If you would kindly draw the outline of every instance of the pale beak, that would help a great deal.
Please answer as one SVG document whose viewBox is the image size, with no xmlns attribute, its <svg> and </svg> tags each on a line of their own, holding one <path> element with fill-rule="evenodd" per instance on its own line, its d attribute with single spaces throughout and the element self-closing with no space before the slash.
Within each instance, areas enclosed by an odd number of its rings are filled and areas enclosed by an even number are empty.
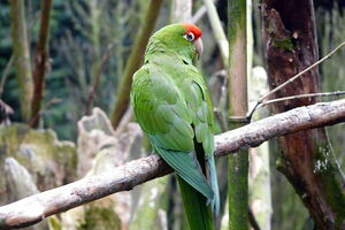
<svg viewBox="0 0 345 230">
<path fill-rule="evenodd" d="M 196 50 L 197 52 L 199 57 L 202 55 L 203 51 L 203 43 L 201 38 L 198 38 L 198 39 L 194 41 L 194 46 L 195 44 Z"/>
</svg>

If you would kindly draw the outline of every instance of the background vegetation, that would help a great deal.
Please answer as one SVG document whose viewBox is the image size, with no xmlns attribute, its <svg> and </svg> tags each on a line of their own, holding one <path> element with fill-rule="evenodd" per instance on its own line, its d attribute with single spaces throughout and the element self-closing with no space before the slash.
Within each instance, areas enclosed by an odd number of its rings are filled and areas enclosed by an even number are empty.
<svg viewBox="0 0 345 230">
<path fill-rule="evenodd" d="M 19 82 L 15 75 L 16 71 L 13 48 L 15 44 L 11 31 L 14 21 L 11 17 L 11 1 L 0 1 L 0 99 L 13 109 L 13 113 L 9 117 L 13 125 L 5 125 L 6 115 L 1 116 L 2 124 L 0 135 L 0 173 L 8 176 L 0 180 L 0 205 L 29 195 L 18 192 L 17 196 L 9 196 L 9 191 L 27 191 L 28 187 L 20 188 L 19 183 L 29 187 L 32 193 L 49 189 L 98 172 L 143 155 L 149 147 L 137 126 L 126 121 L 131 120 L 131 113 L 126 113 L 123 125 L 113 130 L 106 114 L 110 118 L 118 98 L 119 84 L 124 76 L 127 62 L 138 34 L 144 23 L 150 4 L 148 0 L 102 0 L 82 0 L 74 1 L 52 0 L 47 48 L 48 57 L 46 65 L 44 94 L 40 112 L 40 119 L 37 126 L 39 131 L 31 129 L 23 123 L 31 124 L 24 115 Z M 121 193 L 73 210 L 59 216 L 51 218 L 47 222 L 33 228 L 44 229 L 185 229 L 186 221 L 182 215 L 180 198 L 175 196 L 177 188 L 174 178 L 161 178 L 141 186 L 130 193 Z M 259 151 L 270 152 L 265 177 L 270 193 L 264 195 L 270 198 L 264 203 L 268 206 L 263 216 L 255 215 L 256 220 L 262 229 L 298 230 L 312 229 L 313 223 L 307 210 L 285 176 L 276 170 L 281 160 L 281 150 L 276 140 L 272 140 L 267 148 Z M 193 19 L 203 31 L 204 53 L 199 66 L 208 82 L 213 96 L 216 109 L 222 114 L 227 114 L 227 108 L 220 90 L 226 80 L 223 73 L 224 63 L 212 25 L 205 11 L 204 1 L 194 0 L 192 10 Z M 314 0 L 314 9 L 316 21 L 318 48 L 321 58 L 345 39 L 345 2 L 340 0 Z M 253 25 L 253 65 L 255 69 L 249 83 L 257 87 L 249 87 L 250 95 L 256 90 L 260 96 L 267 90 L 265 74 L 262 67 L 266 68 L 264 53 L 264 43 L 261 35 L 262 21 L 259 1 L 252 1 L 252 20 L 246 22 Z M 41 14 L 42 6 L 40 1 L 24 0 L 24 20 L 26 24 L 28 49 L 31 57 L 30 65 L 33 70 L 40 42 Z M 332 59 L 320 65 L 321 88 L 324 92 L 345 90 L 345 51 L 341 50 Z M 341 170 L 345 171 L 345 138 L 344 125 L 341 124 L 328 129 L 328 136 Z M 154 31 L 171 22 L 175 9 L 172 1 L 162 1 Z M 229 34 L 228 4 L 232 1 L 218 0 L 215 5 L 225 33 Z M 218 162 L 224 207 L 226 203 L 227 184 L 226 175 L 227 163 Z M 218 226 L 227 229 L 227 210 L 223 207 L 224 218 L 217 221 Z M 250 186 L 249 198 L 252 205 L 255 200 L 254 191 L 262 188 Z M 15 172 L 23 172 L 11 179 L 8 167 L 12 167 Z M 107 164 L 107 159 L 119 159 L 116 165 Z M 219 131 L 227 129 L 219 118 Z M 270 113 L 265 109 L 260 112 L 260 117 L 266 116 Z M 251 206 L 254 213 L 260 213 L 260 209 Z M 105 112 L 91 111 L 96 106 Z M 250 103 L 259 97 L 250 97 Z M 86 114 L 92 116 L 80 121 Z M 11 188 L 8 181 L 14 181 Z M 24 177 L 26 182 L 17 180 Z M 10 161 L 7 157 L 13 157 L 14 161 Z M 61 142 L 57 140 L 65 140 L 70 142 Z M 250 162 L 254 161 L 249 154 Z M 25 177 L 27 171 L 30 176 Z"/>
</svg>

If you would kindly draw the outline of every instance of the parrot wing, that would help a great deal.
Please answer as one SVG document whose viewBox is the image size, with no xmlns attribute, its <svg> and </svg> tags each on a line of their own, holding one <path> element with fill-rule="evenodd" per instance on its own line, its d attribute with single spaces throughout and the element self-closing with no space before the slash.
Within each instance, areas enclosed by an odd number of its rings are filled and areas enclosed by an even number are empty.
<svg viewBox="0 0 345 230">
<path fill-rule="evenodd" d="M 206 179 L 201 172 L 200 166 L 198 166 L 195 160 L 191 155 L 184 152 L 178 152 L 164 149 L 159 147 L 155 147 L 155 149 L 166 162 L 175 170 L 177 174 L 191 186 L 202 194 L 211 202 L 214 200 L 214 194 Z M 152 138 L 153 142 L 154 144 L 154 138 Z"/>
<path fill-rule="evenodd" d="M 211 183 L 211 186 L 214 193 L 214 198 L 211 202 L 212 208 L 217 215 L 219 212 L 220 204 L 219 189 L 216 170 L 215 164 L 214 153 L 214 138 L 213 133 L 214 125 L 214 121 L 212 108 L 213 108 L 205 82 L 201 75 L 196 71 L 191 71 L 192 79 L 188 82 L 184 84 L 186 87 L 184 93 L 188 99 L 188 107 L 193 111 L 195 115 L 192 119 L 192 124 L 194 128 L 195 136 L 197 144 L 202 146 L 197 149 L 202 149 L 196 153 L 198 154 L 202 154 L 207 164 L 207 175 Z"/>
<path fill-rule="evenodd" d="M 182 178 L 195 189 L 205 196 L 210 201 L 214 200 L 214 194 L 212 189 L 208 183 L 206 178 L 202 173 L 200 166 L 191 153 L 194 151 L 194 132 L 192 124 L 194 117 L 194 113 L 189 107 L 180 88 L 176 84 L 176 83 L 166 72 L 156 68 L 150 68 L 149 65 L 145 65 L 134 75 L 133 88 L 131 97 L 134 107 L 134 111 L 137 121 L 148 135 L 153 145 L 154 149 L 177 173 Z"/>
</svg>

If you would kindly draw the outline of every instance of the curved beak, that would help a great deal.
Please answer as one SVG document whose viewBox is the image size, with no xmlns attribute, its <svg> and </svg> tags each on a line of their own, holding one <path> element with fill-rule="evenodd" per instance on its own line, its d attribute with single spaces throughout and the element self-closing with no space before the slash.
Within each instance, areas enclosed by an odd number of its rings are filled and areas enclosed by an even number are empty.
<svg viewBox="0 0 345 230">
<path fill-rule="evenodd" d="M 195 44 L 196 50 L 197 52 L 199 57 L 202 55 L 203 51 L 203 43 L 201 38 L 198 38 L 198 39 L 194 41 L 194 46 Z"/>
</svg>

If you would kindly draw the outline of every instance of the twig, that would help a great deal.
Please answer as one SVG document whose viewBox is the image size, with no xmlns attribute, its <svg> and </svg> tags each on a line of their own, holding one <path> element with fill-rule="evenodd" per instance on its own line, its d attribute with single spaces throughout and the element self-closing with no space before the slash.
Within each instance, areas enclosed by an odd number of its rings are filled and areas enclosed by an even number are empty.
<svg viewBox="0 0 345 230">
<path fill-rule="evenodd" d="M 251 208 L 252 207 L 248 207 L 248 213 L 249 221 L 254 230 L 261 230 L 259 225 Z"/>
<path fill-rule="evenodd" d="M 13 109 L 2 100 L 0 98 L 0 125 L 9 125 L 10 123 L 10 121 L 9 116 L 14 113 Z"/>
<path fill-rule="evenodd" d="M 228 69 L 229 61 L 229 44 L 224 31 L 222 27 L 220 19 L 217 13 L 217 11 L 212 0 L 204 0 L 211 26 L 214 33 L 214 35 L 220 49 L 223 62 L 225 69 Z"/>
<path fill-rule="evenodd" d="M 209 83 L 212 91 L 212 88 L 218 92 L 219 92 L 219 96 L 217 96 L 217 103 L 214 104 L 214 112 L 216 120 L 218 121 L 222 131 L 224 132 L 224 131 L 228 130 L 228 125 L 226 113 L 227 95 L 227 89 L 228 85 L 227 80 L 228 82 L 226 71 L 223 69 L 216 72 L 212 75 L 211 79 L 215 79 L 215 81 L 212 86 L 211 80 Z M 217 81 L 219 85 L 220 83 L 220 87 L 214 87 L 217 85 Z"/>
<path fill-rule="evenodd" d="M 196 24 L 207 12 L 206 6 L 204 5 L 202 5 L 193 16 L 192 15 L 191 22 L 192 24 Z M 215 5 L 217 2 L 217 0 L 212 0 L 214 3 Z"/>
<path fill-rule="evenodd" d="M 111 55 L 111 52 L 115 45 L 115 42 L 114 44 L 110 44 L 105 52 L 102 57 L 94 79 L 95 79 L 91 87 L 90 88 L 86 105 L 86 114 L 90 113 L 93 105 L 93 102 L 96 96 L 96 92 L 99 86 L 100 81 L 102 74 L 102 73 L 104 70 L 105 65 L 109 59 Z"/>
<path fill-rule="evenodd" d="M 152 155 L 140 159 L 129 162 L 109 172 L 105 172 L 101 175 L 87 177 L 72 183 L 31 196 L 7 205 L 0 207 L 0 229 L 6 229 L 17 228 L 34 224 L 51 215 L 56 214 L 86 203 L 93 200 L 99 199 L 112 193 L 129 190 L 138 185 L 155 178 L 166 175 L 173 171 L 156 155 Z M 257 121 L 243 127 L 220 134 L 215 137 L 216 152 L 216 156 L 224 156 L 243 148 L 254 147 L 259 145 L 265 141 L 275 137 L 293 133 L 303 130 L 334 124 L 345 121 L 345 99 L 326 103 L 319 103 L 314 105 L 301 107 Z"/>
<path fill-rule="evenodd" d="M 192 15 L 191 22 L 192 24 L 196 24 L 205 14 L 207 11 L 205 5 L 201 6 L 193 16 Z"/>
<path fill-rule="evenodd" d="M 345 46 L 345 41 L 344 41 L 334 49 L 325 56 L 319 60 L 302 71 L 298 73 L 291 78 L 275 88 L 268 92 L 259 99 L 251 111 L 248 113 L 247 118 L 250 121 L 253 115 L 253 114 L 260 104 L 263 103 L 266 98 L 270 96 L 274 93 L 283 88 L 287 85 L 294 81 L 300 77 L 305 73 L 309 71 L 328 59 L 335 54 L 338 50 L 344 46 Z"/>
<path fill-rule="evenodd" d="M 259 104 L 257 108 L 258 108 L 269 105 L 275 103 L 290 100 L 298 99 L 302 98 L 319 97 L 334 96 L 338 96 L 345 95 L 345 91 L 336 91 L 334 92 L 330 92 L 316 93 L 312 93 L 306 94 L 296 95 L 285 97 L 274 99 L 262 102 L 263 103 Z"/>
<path fill-rule="evenodd" d="M 289 100 L 291 100 L 303 98 L 319 97 L 334 96 L 338 96 L 345 95 L 345 91 L 336 91 L 334 92 L 314 93 L 305 94 L 289 96 L 270 100 L 261 102 L 256 104 L 252 111 L 255 111 L 260 108 L 271 104 Z M 229 116 L 230 122 L 241 123 L 250 123 L 251 117 L 249 116 L 244 117 L 240 116 L 231 116 L 230 118 Z"/>
<path fill-rule="evenodd" d="M 54 97 L 55 98 L 53 98 L 44 104 L 43 105 L 39 112 L 39 113 L 36 114 L 36 117 L 32 117 L 32 121 L 36 119 L 37 119 L 45 114 L 50 106 L 61 103 L 62 101 L 62 99 Z M 32 126 L 32 124 L 29 125 Z"/>
<path fill-rule="evenodd" d="M 2 75 L 0 85 L 0 98 L 2 97 L 4 86 L 6 82 L 8 75 L 13 64 L 14 59 L 14 55 L 12 54 L 8 62 L 9 63 L 7 63 Z"/>
</svg>

